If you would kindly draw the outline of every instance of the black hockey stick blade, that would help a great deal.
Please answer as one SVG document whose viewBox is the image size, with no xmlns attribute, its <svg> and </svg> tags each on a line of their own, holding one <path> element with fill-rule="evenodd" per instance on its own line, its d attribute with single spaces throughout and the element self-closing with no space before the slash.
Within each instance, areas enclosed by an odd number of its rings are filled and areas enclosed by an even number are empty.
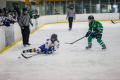
<svg viewBox="0 0 120 80">
<path fill-rule="evenodd" d="M 114 24 L 115 24 L 113 20 L 110 21 Z"/>
<path fill-rule="evenodd" d="M 27 59 L 28 58 L 21 53 L 22 56 Z"/>
<path fill-rule="evenodd" d="M 30 58 L 34 56 L 39 55 L 37 54 L 27 57 L 21 53 L 22 56 L 26 59 Z"/>
<path fill-rule="evenodd" d="M 73 44 L 82 39 L 86 37 L 85 36 L 71 43 L 65 42 L 65 44 Z"/>
</svg>

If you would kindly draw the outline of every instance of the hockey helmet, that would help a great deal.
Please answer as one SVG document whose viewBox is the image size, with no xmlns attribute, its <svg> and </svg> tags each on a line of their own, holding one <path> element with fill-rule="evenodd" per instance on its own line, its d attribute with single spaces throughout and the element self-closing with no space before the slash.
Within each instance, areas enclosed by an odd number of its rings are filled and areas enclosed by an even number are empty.
<svg viewBox="0 0 120 80">
<path fill-rule="evenodd" d="M 57 38 L 57 34 L 52 34 L 51 37 L 52 38 L 56 39 L 55 40 L 56 42 Z"/>
<path fill-rule="evenodd" d="M 90 15 L 89 17 L 88 15 L 88 19 L 94 19 L 94 16 Z"/>
<path fill-rule="evenodd" d="M 28 11 L 27 8 L 23 8 L 23 11 Z"/>
<path fill-rule="evenodd" d="M 13 10 L 9 10 L 9 14 L 11 12 L 13 12 Z"/>
<path fill-rule="evenodd" d="M 3 11 L 4 10 L 0 9 L 0 13 L 3 13 Z"/>
</svg>

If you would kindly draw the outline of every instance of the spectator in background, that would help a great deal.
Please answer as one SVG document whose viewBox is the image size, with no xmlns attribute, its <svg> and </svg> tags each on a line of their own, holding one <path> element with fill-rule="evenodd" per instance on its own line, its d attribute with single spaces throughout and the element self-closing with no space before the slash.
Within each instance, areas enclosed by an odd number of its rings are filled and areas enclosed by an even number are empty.
<svg viewBox="0 0 120 80">
<path fill-rule="evenodd" d="M 19 8 L 17 4 L 17 2 L 14 7 L 14 11 L 15 9 L 18 13 L 19 9 Z"/>
<path fill-rule="evenodd" d="M 14 11 L 15 9 L 18 15 L 18 18 L 20 16 L 20 12 L 19 8 L 17 4 L 15 4 L 14 9 Z"/>
<path fill-rule="evenodd" d="M 57 13 L 57 10 L 55 8 L 55 13 Z"/>
<path fill-rule="evenodd" d="M 6 14 L 7 12 L 8 14 L 8 9 L 7 8 L 3 8 L 4 12 L 4 17 Z"/>
<path fill-rule="evenodd" d="M 19 24 L 21 28 L 22 36 L 23 42 L 23 46 L 30 45 L 29 40 L 30 29 L 29 28 L 29 22 L 33 27 L 33 24 L 30 17 L 27 13 L 28 9 L 27 11 L 27 8 L 23 8 L 23 15 L 21 15 L 19 20 Z"/>
<path fill-rule="evenodd" d="M 9 12 L 7 12 L 4 17 L 4 18 L 6 21 L 9 17 L 10 19 Z"/>
<path fill-rule="evenodd" d="M 14 10 L 14 16 L 13 17 L 14 21 L 18 21 L 17 22 L 19 21 L 18 15 L 16 10 Z"/>
<path fill-rule="evenodd" d="M 12 20 L 14 15 L 12 10 L 9 10 L 9 16 Z"/>
<path fill-rule="evenodd" d="M 0 9 L 0 25 L 3 25 L 3 11 L 4 10 Z"/>
<path fill-rule="evenodd" d="M 30 12 L 30 11 L 29 8 L 27 13 L 29 16 Z"/>
<path fill-rule="evenodd" d="M 33 14 L 34 19 L 37 19 L 39 17 L 38 12 L 36 9 Z"/>
<path fill-rule="evenodd" d="M 55 14 L 60 14 L 58 11 L 58 10 L 55 9 Z"/>
<path fill-rule="evenodd" d="M 30 12 L 28 13 L 31 19 L 33 17 L 32 13 L 33 14 L 32 12 L 34 11 L 30 10 L 32 11 L 28 11 Z"/>
<path fill-rule="evenodd" d="M 7 26 L 8 28 L 10 25 L 10 23 L 14 23 L 13 19 L 12 21 L 10 15 L 9 16 L 9 12 L 7 12 L 4 17 L 4 20 L 3 25 Z"/>
</svg>

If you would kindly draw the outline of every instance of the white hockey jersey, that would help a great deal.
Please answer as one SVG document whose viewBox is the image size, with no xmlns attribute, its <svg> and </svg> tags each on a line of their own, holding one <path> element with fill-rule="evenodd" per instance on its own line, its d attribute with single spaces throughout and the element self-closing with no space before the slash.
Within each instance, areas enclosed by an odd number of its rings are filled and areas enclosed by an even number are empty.
<svg viewBox="0 0 120 80">
<path fill-rule="evenodd" d="M 9 16 L 12 20 L 14 15 L 11 15 L 9 12 Z"/>
<path fill-rule="evenodd" d="M 58 50 L 60 45 L 60 42 L 58 41 L 54 41 L 54 43 L 52 43 L 51 39 L 47 39 L 45 47 L 48 48 L 51 46 L 54 46 L 54 51 Z"/>
<path fill-rule="evenodd" d="M 8 19 L 12 20 L 13 19 L 11 15 L 7 15 L 9 16 L 4 16 L 4 20 Z"/>
<path fill-rule="evenodd" d="M 3 16 L 0 16 L 0 25 L 4 25 L 3 24 L 4 19 Z"/>
</svg>

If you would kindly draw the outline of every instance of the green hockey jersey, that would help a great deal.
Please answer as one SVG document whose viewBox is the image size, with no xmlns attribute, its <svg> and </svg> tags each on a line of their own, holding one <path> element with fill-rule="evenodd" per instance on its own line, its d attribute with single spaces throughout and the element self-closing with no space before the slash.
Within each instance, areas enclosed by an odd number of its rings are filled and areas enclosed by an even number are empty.
<svg viewBox="0 0 120 80">
<path fill-rule="evenodd" d="M 103 27 L 102 24 L 98 21 L 94 20 L 92 24 L 90 22 L 89 25 L 89 32 L 94 32 L 95 34 L 100 33 L 104 32 L 103 31 Z"/>
<path fill-rule="evenodd" d="M 28 14 L 32 19 L 33 15 L 32 13 L 28 13 Z"/>
</svg>

